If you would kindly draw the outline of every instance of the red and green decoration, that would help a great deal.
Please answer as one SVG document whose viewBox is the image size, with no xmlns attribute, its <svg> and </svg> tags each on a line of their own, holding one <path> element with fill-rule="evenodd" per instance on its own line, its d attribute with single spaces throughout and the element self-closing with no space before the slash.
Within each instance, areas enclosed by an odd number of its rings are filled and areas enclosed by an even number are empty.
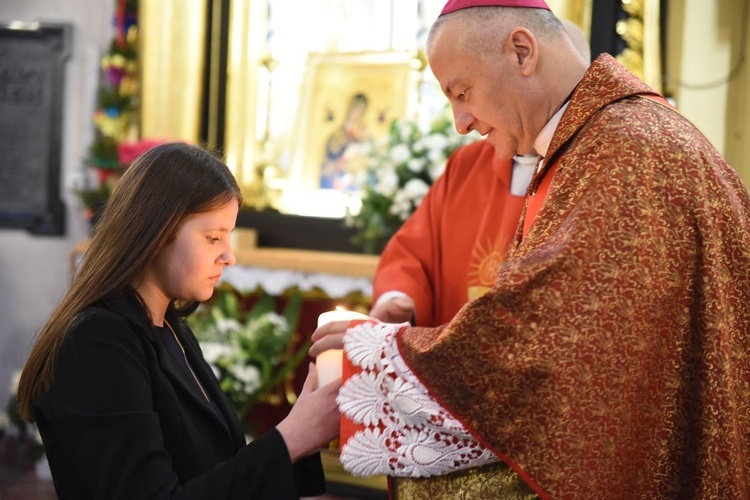
<svg viewBox="0 0 750 500">
<path fill-rule="evenodd" d="M 103 56 L 101 62 L 101 83 L 98 95 L 98 106 L 94 116 L 94 122 L 96 129 L 96 138 L 91 147 L 90 163 L 98 168 L 111 169 L 118 169 L 117 144 L 131 137 L 137 124 L 136 116 L 137 112 L 138 85 L 137 70 L 137 0 L 117 0 L 114 22 L 115 33 L 108 53 Z"/>
<path fill-rule="evenodd" d="M 88 161 L 89 165 L 97 171 L 96 185 L 80 192 L 79 195 L 86 208 L 94 212 L 105 202 L 109 195 L 113 184 L 127 165 L 121 162 L 118 150 L 123 143 L 132 143 L 138 136 L 138 55 L 137 50 L 138 0 L 116 0 L 115 13 L 113 22 L 115 31 L 109 50 L 101 59 L 100 86 L 97 97 L 97 107 L 93 119 L 95 130 L 94 140 L 90 147 Z"/>
</svg>

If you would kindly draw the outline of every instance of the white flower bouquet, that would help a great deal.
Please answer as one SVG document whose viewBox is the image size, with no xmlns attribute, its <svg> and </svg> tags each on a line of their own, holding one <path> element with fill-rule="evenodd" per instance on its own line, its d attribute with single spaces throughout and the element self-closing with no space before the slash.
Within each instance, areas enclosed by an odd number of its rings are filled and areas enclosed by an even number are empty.
<svg viewBox="0 0 750 500">
<path fill-rule="evenodd" d="M 348 212 L 346 219 L 347 226 L 355 228 L 357 233 L 353 242 L 363 247 L 365 253 L 379 253 L 382 247 L 419 205 L 433 183 L 444 171 L 448 158 L 458 147 L 471 141 L 472 137 L 459 135 L 455 130 L 450 112 L 447 108 L 427 125 L 408 120 L 394 121 L 387 136 L 380 140 L 367 143 L 360 150 L 365 157 L 366 175 L 362 180 L 361 208 L 358 213 Z"/>
<path fill-rule="evenodd" d="M 301 296 L 291 296 L 281 314 L 276 312 L 273 297 L 264 294 L 259 297 L 252 308 L 245 307 L 248 297 L 230 288 L 219 288 L 210 302 L 202 305 L 187 319 L 198 340 L 205 358 L 214 371 L 222 389 L 232 402 L 242 421 L 254 404 L 281 386 L 286 378 L 293 375 L 295 369 L 308 353 L 309 342 L 294 350 L 294 336 L 301 303 Z"/>
</svg>

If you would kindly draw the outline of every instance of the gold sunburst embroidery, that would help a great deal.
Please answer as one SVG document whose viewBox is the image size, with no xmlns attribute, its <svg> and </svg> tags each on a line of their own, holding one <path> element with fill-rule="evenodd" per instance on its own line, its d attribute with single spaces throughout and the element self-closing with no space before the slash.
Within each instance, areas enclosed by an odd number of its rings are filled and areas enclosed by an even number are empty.
<svg viewBox="0 0 750 500">
<path fill-rule="evenodd" d="M 470 301 L 482 295 L 490 288 L 494 285 L 497 275 L 499 267 L 505 260 L 507 256 L 507 251 L 511 238 L 502 236 L 494 240 L 487 238 L 483 241 L 477 241 L 474 248 L 470 259 L 467 279 L 468 297 Z"/>
</svg>

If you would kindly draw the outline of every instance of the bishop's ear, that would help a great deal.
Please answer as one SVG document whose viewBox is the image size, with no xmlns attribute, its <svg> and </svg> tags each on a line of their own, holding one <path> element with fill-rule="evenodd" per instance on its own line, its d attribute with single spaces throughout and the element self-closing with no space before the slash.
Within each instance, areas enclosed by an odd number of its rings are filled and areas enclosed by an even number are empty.
<svg viewBox="0 0 750 500">
<path fill-rule="evenodd" d="M 527 75 L 531 73 L 536 66 L 538 55 L 538 50 L 537 41 L 533 34 L 525 28 L 519 27 L 512 31 L 508 39 L 508 43 L 512 46 L 510 48 L 515 56 L 517 63 L 523 74 Z"/>
</svg>

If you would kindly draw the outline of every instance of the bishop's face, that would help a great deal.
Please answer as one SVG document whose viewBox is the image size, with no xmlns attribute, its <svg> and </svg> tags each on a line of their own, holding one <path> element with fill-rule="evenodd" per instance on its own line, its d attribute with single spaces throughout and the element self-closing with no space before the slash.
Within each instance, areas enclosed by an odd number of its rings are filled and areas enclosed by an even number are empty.
<svg viewBox="0 0 750 500">
<path fill-rule="evenodd" d="M 513 44 L 499 39 L 490 53 L 480 54 L 476 47 L 471 46 L 466 36 L 462 36 L 460 24 L 447 22 L 435 37 L 430 45 L 428 54 L 430 66 L 443 91 L 449 100 L 453 111 L 456 128 L 459 133 L 466 134 L 476 129 L 494 148 L 498 156 L 503 159 L 511 159 L 514 155 L 531 153 L 538 130 L 531 130 L 527 123 L 525 111 L 532 97 L 524 92 L 524 85 L 528 83 L 522 71 L 518 56 L 512 49 Z"/>
</svg>

